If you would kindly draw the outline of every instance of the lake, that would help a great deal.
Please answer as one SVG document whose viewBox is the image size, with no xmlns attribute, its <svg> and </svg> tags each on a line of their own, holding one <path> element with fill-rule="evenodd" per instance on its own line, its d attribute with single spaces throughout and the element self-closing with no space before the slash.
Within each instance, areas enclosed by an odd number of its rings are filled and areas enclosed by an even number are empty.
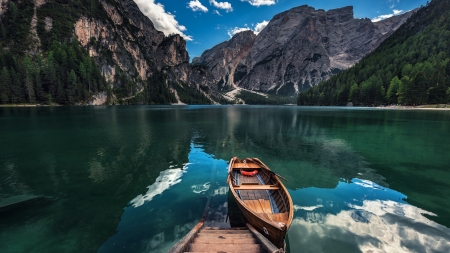
<svg viewBox="0 0 450 253">
<path fill-rule="evenodd" d="M 295 207 L 294 220 L 288 234 L 289 252 L 450 252 L 450 111 L 428 111 L 352 108 L 279 106 L 107 106 L 101 107 L 72 107 L 0 108 L 0 205 L 15 198 L 40 198 L 0 213 L 0 252 L 166 252 L 199 221 L 210 197 L 209 226 L 225 224 L 228 210 L 227 164 L 231 157 L 258 157 L 274 171 L 288 179 L 285 183 L 292 197 Z"/>
</svg>

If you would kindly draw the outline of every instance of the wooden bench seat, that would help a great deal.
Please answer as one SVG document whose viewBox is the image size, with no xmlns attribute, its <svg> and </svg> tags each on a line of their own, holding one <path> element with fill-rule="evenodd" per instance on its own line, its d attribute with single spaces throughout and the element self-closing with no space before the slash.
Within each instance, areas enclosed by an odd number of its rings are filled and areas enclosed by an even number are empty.
<svg viewBox="0 0 450 253">
<path fill-rule="evenodd" d="M 250 185 L 233 185 L 234 189 L 237 190 L 278 190 L 281 188 L 277 185 L 254 185 L 248 184 Z"/>
<path fill-rule="evenodd" d="M 233 169 L 257 169 L 261 168 L 261 166 L 257 164 L 253 163 L 234 163 L 233 165 Z"/>
</svg>

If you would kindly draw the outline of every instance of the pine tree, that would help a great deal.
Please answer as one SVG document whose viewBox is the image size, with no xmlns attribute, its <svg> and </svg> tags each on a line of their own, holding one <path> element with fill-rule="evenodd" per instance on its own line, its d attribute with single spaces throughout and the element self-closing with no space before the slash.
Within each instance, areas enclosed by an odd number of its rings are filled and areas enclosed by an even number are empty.
<svg viewBox="0 0 450 253">
<path fill-rule="evenodd" d="M 36 97 L 33 85 L 34 68 L 32 63 L 28 55 L 25 55 L 22 65 L 24 70 L 24 83 L 26 95 L 29 103 L 35 103 L 36 101 Z"/>
<path fill-rule="evenodd" d="M 75 96 L 74 92 L 76 89 L 78 82 L 77 77 L 74 70 L 72 68 L 68 75 L 69 79 L 67 88 L 66 89 L 66 96 L 67 94 L 69 104 L 71 104 L 75 102 Z"/>
<path fill-rule="evenodd" d="M 390 82 L 388 90 L 386 94 L 386 99 L 388 103 L 393 104 L 397 104 L 397 95 L 399 87 L 401 82 L 396 75 L 394 78 L 392 78 L 391 82 Z"/>
<path fill-rule="evenodd" d="M 348 102 L 353 102 L 353 104 L 355 104 L 359 103 L 359 88 L 357 84 L 355 82 L 351 87 L 350 89 Z"/>
<path fill-rule="evenodd" d="M 5 104 L 7 104 L 9 101 L 10 94 L 11 80 L 10 74 L 7 68 L 4 66 L 1 71 L 0 76 L 0 103 Z"/>
<path fill-rule="evenodd" d="M 428 81 L 426 77 L 424 72 L 421 72 L 417 73 L 413 81 L 415 89 L 415 91 L 412 98 L 416 100 L 411 102 L 419 105 L 422 104 L 426 104 L 428 99 L 427 91 L 428 89 Z"/>
<path fill-rule="evenodd" d="M 21 78 L 19 73 L 14 70 L 14 68 L 10 68 L 9 72 L 11 77 L 10 96 L 10 102 L 14 104 L 21 103 L 25 102 L 23 98 L 23 94 L 22 83 L 23 83 L 22 78 Z"/>
<path fill-rule="evenodd" d="M 401 104 L 406 105 L 411 104 L 411 81 L 409 77 L 407 76 L 405 76 L 400 80 L 399 87 L 397 94 L 398 98 L 398 103 Z"/>
</svg>

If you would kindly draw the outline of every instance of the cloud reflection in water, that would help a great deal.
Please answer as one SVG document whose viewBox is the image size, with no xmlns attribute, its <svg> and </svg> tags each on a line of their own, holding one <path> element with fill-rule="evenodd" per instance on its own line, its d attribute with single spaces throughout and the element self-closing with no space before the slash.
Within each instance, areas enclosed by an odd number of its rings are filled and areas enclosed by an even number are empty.
<svg viewBox="0 0 450 253">
<path fill-rule="evenodd" d="M 187 166 L 190 164 L 188 163 L 183 166 L 183 168 L 169 169 L 161 172 L 159 176 L 156 178 L 155 183 L 147 187 L 149 189 L 145 195 L 140 194 L 132 200 L 131 199 L 130 203 L 133 207 L 137 207 L 142 206 L 145 202 L 150 201 L 157 195 L 161 194 L 163 192 L 168 189 L 172 186 L 181 182 L 181 176 L 186 172 Z"/>
<path fill-rule="evenodd" d="M 373 253 L 392 252 L 450 252 L 450 229 L 430 220 L 424 215 L 435 216 L 435 214 L 412 205 L 405 202 L 406 196 L 388 188 L 384 188 L 368 180 L 353 179 L 351 184 L 341 183 L 334 189 L 323 189 L 313 188 L 297 190 L 292 194 L 295 202 L 305 203 L 305 206 L 295 206 L 295 218 L 289 231 L 289 238 L 296 238 L 290 242 L 291 252 L 369 252 Z M 316 195 L 323 196 L 321 199 L 312 198 Z M 301 200 L 298 196 L 303 196 Z"/>
<path fill-rule="evenodd" d="M 193 192 L 198 194 L 203 192 L 207 192 L 205 191 L 209 190 L 211 184 L 209 183 L 211 182 L 208 182 L 204 184 L 200 184 L 192 185 L 191 188 Z"/>
</svg>

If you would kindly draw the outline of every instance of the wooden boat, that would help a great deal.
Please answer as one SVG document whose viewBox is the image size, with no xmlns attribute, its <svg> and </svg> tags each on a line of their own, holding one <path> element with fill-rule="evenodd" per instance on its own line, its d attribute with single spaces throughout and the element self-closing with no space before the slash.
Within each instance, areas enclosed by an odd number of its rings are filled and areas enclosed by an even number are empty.
<svg viewBox="0 0 450 253">
<path fill-rule="evenodd" d="M 240 159 L 234 156 L 230 161 L 228 171 L 228 177 L 227 182 L 239 208 L 249 223 L 258 231 L 262 234 L 278 248 L 283 248 L 285 236 L 292 222 L 294 213 L 292 200 L 287 190 L 280 180 L 278 175 L 270 170 L 263 162 L 256 158 L 252 158 Z M 253 176 L 250 174 L 257 174 Z"/>
</svg>

